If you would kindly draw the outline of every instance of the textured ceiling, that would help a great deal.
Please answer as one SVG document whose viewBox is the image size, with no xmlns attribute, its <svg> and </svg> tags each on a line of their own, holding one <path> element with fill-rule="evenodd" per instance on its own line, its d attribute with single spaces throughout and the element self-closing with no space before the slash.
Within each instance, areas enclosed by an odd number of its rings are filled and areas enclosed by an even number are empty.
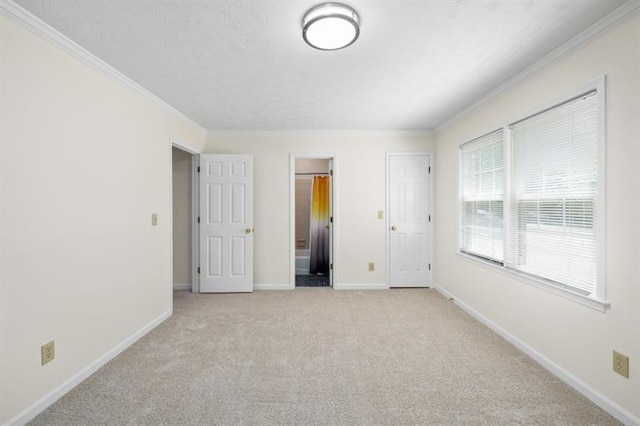
<svg viewBox="0 0 640 426">
<path fill-rule="evenodd" d="M 222 1 L 158 0 L 16 0 L 20 5 L 178 110 L 209 130 L 331 130 L 420 131 L 432 129 L 623 4 L 625 0 L 421 0 L 345 0 L 361 16 L 361 35 L 355 44 L 344 50 L 329 52 L 315 50 L 306 45 L 301 36 L 301 20 L 305 11 L 321 1 L 231 0 Z"/>
</svg>

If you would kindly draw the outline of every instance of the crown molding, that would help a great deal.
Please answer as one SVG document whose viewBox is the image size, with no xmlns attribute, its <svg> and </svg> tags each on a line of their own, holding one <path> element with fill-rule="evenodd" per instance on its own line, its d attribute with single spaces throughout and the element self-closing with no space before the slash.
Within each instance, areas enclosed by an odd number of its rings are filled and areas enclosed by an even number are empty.
<svg viewBox="0 0 640 426">
<path fill-rule="evenodd" d="M 542 58 L 494 89 L 466 108 L 463 109 L 434 128 L 434 133 L 439 133 L 447 128 L 464 116 L 486 103 L 490 100 L 506 91 L 530 76 L 539 72 L 557 62 L 569 56 L 582 48 L 591 42 L 603 36 L 617 26 L 640 13 L 640 1 L 636 0 L 628 0 L 627 2 L 567 42 L 558 47 Z"/>
<path fill-rule="evenodd" d="M 318 137 L 355 136 L 380 137 L 400 136 L 429 137 L 444 130 L 456 121 L 523 80 L 570 55 L 592 41 L 602 36 L 625 21 L 640 13 L 640 1 L 630 0 L 584 31 L 493 90 L 468 107 L 460 111 L 431 130 L 415 131 L 329 130 L 297 130 L 275 131 L 257 130 L 253 131 L 241 130 L 208 130 L 203 127 L 125 75 L 102 60 L 11 0 L 0 0 L 0 13 L 44 39 L 48 41 L 137 94 L 153 102 L 190 125 L 200 133 L 209 137 L 239 138 L 244 137 L 261 137 L 314 136 Z"/>
<path fill-rule="evenodd" d="M 432 130 L 416 131 L 389 131 L 367 130 L 209 130 L 207 134 L 207 138 L 280 138 L 303 137 L 421 137 L 425 138 L 434 136 Z"/>
<path fill-rule="evenodd" d="M 109 78 L 119 83 L 132 92 L 149 100 L 196 129 L 204 138 L 207 130 L 185 115 L 131 79 L 90 52 L 11 0 L 0 0 L 0 13 L 33 33 L 46 40 L 77 59 L 93 68 Z"/>
</svg>

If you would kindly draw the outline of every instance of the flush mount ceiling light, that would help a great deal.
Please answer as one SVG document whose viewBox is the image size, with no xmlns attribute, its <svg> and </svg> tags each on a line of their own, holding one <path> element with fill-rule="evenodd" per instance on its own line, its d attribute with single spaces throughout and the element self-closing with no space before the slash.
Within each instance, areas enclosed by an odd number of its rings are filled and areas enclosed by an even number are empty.
<svg viewBox="0 0 640 426">
<path fill-rule="evenodd" d="M 355 10 L 348 6 L 338 3 L 324 3 L 314 7 L 307 12 L 303 19 L 303 37 L 306 43 L 317 49 L 324 50 L 338 50 L 346 47 L 355 42 L 359 35 L 359 17 Z"/>
</svg>

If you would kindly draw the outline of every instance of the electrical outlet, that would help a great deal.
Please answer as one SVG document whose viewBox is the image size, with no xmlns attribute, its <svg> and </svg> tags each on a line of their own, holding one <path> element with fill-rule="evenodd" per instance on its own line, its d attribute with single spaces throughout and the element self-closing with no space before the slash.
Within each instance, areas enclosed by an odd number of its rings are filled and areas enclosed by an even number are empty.
<svg viewBox="0 0 640 426">
<path fill-rule="evenodd" d="M 371 271 L 375 271 L 375 264 L 374 262 L 370 262 L 369 264 L 368 262 L 368 270 Z"/>
<path fill-rule="evenodd" d="M 44 365 L 49 362 L 55 359 L 55 343 L 53 340 L 41 346 L 41 359 L 42 365 Z"/>
<path fill-rule="evenodd" d="M 158 222 L 158 214 L 156 213 L 152 213 L 152 226 L 157 226 Z"/>
<path fill-rule="evenodd" d="M 613 370 L 624 377 L 629 378 L 629 360 L 628 356 L 626 356 L 616 351 L 613 351 Z"/>
</svg>

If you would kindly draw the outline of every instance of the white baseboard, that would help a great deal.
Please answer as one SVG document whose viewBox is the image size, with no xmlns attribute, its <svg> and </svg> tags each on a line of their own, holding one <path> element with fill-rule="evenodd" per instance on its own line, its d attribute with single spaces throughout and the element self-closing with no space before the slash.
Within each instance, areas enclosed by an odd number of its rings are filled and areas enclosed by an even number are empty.
<svg viewBox="0 0 640 426">
<path fill-rule="evenodd" d="M 477 311 L 456 297 L 445 289 L 436 284 L 434 288 L 448 299 L 450 299 L 462 309 L 487 326 L 513 345 L 526 354 L 539 364 L 604 410 L 621 422 L 626 425 L 640 425 L 640 418 L 636 416 L 607 397 L 589 386 L 580 379 L 558 365 L 550 359 Z"/>
<path fill-rule="evenodd" d="M 288 284 L 253 284 L 253 289 L 254 291 L 269 290 L 291 290 L 290 284 L 286 283 Z"/>
<path fill-rule="evenodd" d="M 334 289 L 337 290 L 388 290 L 389 286 L 385 283 L 334 283 Z"/>
<path fill-rule="evenodd" d="M 68 392 L 99 369 L 149 332 L 172 315 L 172 308 L 171 308 L 147 324 L 103 355 L 88 365 L 79 372 L 17 415 L 6 423 L 6 425 L 21 426 L 26 424 Z"/>
<path fill-rule="evenodd" d="M 173 283 L 173 290 L 191 290 L 192 288 L 192 284 L 190 283 Z"/>
</svg>

